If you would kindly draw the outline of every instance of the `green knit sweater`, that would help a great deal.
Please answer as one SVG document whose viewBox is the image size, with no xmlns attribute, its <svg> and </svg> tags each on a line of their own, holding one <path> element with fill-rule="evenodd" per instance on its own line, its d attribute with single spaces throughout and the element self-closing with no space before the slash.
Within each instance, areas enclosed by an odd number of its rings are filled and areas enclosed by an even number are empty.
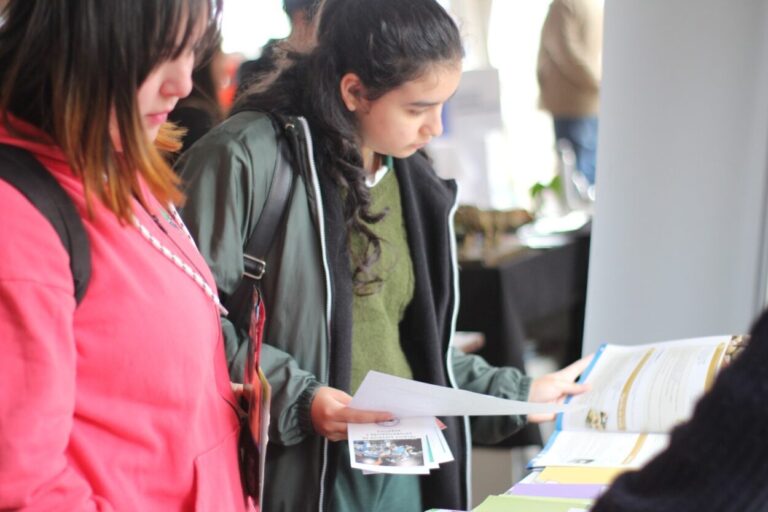
<svg viewBox="0 0 768 512">
<path fill-rule="evenodd" d="M 405 311 L 413 296 L 414 288 L 414 272 L 407 240 L 407 234 L 403 220 L 399 187 L 396 175 L 391 169 L 379 182 L 370 189 L 372 202 L 371 211 L 376 213 L 386 211 L 386 216 L 379 222 L 368 226 L 381 240 L 381 257 L 369 273 L 380 278 L 380 282 L 367 286 L 367 295 L 355 295 L 353 302 L 353 313 L 351 392 L 355 392 L 370 369 L 406 378 L 412 378 L 412 372 L 400 345 L 399 326 Z M 352 254 L 359 254 L 363 242 L 360 236 L 352 236 Z"/>
</svg>

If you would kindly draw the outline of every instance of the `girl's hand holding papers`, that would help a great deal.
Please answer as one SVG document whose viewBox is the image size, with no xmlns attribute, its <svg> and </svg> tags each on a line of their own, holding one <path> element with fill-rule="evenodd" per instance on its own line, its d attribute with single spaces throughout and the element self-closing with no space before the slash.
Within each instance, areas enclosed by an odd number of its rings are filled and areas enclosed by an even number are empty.
<svg viewBox="0 0 768 512">
<path fill-rule="evenodd" d="M 553 403 L 562 403 L 568 395 L 577 395 L 590 390 L 589 384 L 579 384 L 575 382 L 576 378 L 587 368 L 594 355 L 589 355 L 558 371 L 539 377 L 532 382 L 528 398 L 528 402 Z M 533 423 L 539 423 L 554 420 L 555 414 L 534 414 L 528 416 L 528 420 Z"/>
<path fill-rule="evenodd" d="M 311 405 L 311 417 L 313 426 L 316 432 L 332 441 L 337 441 L 347 439 L 347 423 L 373 423 L 391 420 L 394 416 L 387 412 L 366 411 L 347 407 L 352 398 L 349 394 L 334 388 L 325 386 L 317 389 Z"/>
</svg>

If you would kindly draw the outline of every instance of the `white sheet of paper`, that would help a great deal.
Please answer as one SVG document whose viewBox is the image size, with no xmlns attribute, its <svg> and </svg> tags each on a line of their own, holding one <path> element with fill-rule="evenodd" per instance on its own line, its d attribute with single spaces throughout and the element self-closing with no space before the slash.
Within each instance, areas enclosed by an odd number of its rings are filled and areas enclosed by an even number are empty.
<svg viewBox="0 0 768 512">
<path fill-rule="evenodd" d="M 419 416 L 477 416 L 500 415 L 522 415 L 544 413 L 555 413 L 570 410 L 572 406 L 565 404 L 545 404 L 516 401 L 440 386 L 419 382 L 370 370 L 348 406 L 357 409 L 389 412 L 401 418 Z"/>
</svg>

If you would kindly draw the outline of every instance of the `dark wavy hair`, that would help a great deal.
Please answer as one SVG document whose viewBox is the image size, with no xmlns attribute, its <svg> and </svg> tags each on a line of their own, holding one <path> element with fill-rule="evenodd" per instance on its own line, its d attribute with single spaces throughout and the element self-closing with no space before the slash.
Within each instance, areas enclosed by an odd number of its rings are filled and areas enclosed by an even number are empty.
<svg viewBox="0 0 768 512">
<path fill-rule="evenodd" d="M 162 202 L 180 201 L 183 196 L 177 187 L 178 179 L 161 153 L 179 148 L 177 133 L 164 127 L 154 144 L 147 142 L 137 102 L 138 89 L 153 69 L 162 62 L 176 58 L 185 50 L 205 44 L 217 35 L 221 0 L 10 0 L 2 7 L 0 29 L 0 119 L 11 131 L 17 131 L 9 115 L 27 122 L 43 131 L 65 154 L 74 172 L 82 180 L 88 199 L 92 193 L 120 218 L 127 221 L 131 215 L 131 198 L 135 195 L 143 201 L 137 175 L 145 179 L 153 194 Z M 109 132 L 110 117 L 114 113 L 119 131 L 121 150 L 117 150 Z M 200 26 L 204 23 L 205 33 L 195 41 Z"/>
<path fill-rule="evenodd" d="M 370 275 L 371 266 L 379 259 L 381 250 L 380 239 L 365 225 L 380 221 L 384 213 L 374 214 L 369 210 L 371 201 L 359 146 L 359 130 L 356 116 L 346 108 L 342 100 L 339 87 L 342 76 L 351 72 L 359 76 L 367 92 L 367 99 L 374 100 L 410 81 L 417 79 L 435 66 L 456 63 L 464 56 L 459 30 L 450 15 L 434 0 L 325 0 L 320 7 L 316 47 L 307 55 L 290 54 L 291 64 L 266 88 L 257 84 L 243 95 L 233 108 L 233 113 L 245 110 L 259 110 L 306 117 L 314 138 L 315 158 L 320 172 L 328 174 L 339 188 L 344 201 L 344 215 L 348 232 L 347 245 L 349 249 L 351 233 L 361 234 L 365 242 L 361 254 L 352 254 L 356 291 L 360 293 L 379 278 Z"/>
<path fill-rule="evenodd" d="M 318 6 L 321 0 L 283 0 L 283 8 L 286 14 L 292 16 L 297 11 L 303 11 L 307 14 L 307 18 L 311 20 L 316 12 Z"/>
</svg>

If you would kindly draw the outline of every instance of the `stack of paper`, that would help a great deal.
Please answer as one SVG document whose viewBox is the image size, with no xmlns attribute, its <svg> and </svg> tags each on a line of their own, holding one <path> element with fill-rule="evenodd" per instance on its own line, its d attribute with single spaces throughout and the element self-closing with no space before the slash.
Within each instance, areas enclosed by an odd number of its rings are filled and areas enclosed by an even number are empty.
<svg viewBox="0 0 768 512">
<path fill-rule="evenodd" d="M 349 451 L 352 467 L 368 472 L 407 474 L 426 474 L 440 464 L 454 460 L 447 443 L 438 425 L 437 416 L 522 415 L 537 413 L 553 413 L 568 410 L 570 406 L 554 404 L 538 404 L 509 400 L 461 390 L 414 381 L 372 371 L 368 373 L 349 405 L 355 409 L 390 412 L 397 418 L 390 422 L 375 424 L 348 424 Z"/>
<path fill-rule="evenodd" d="M 367 473 L 415 474 L 427 474 L 441 464 L 454 459 L 435 417 L 417 417 L 397 419 L 379 424 L 350 424 L 348 428 L 349 448 L 352 467 L 362 470 Z"/>
<path fill-rule="evenodd" d="M 529 512 L 567 512 L 586 510 L 621 473 L 641 466 L 666 447 L 669 430 L 689 417 L 698 398 L 712 385 L 717 371 L 745 341 L 743 337 L 720 336 L 673 341 L 629 347 L 606 345 L 601 347 L 579 381 L 591 384 L 593 391 L 570 398 L 569 403 L 582 405 L 558 416 L 556 430 L 542 451 L 529 464 L 532 473 L 501 496 L 490 496 L 475 512 L 492 512 L 498 510 L 519 510 Z"/>
<path fill-rule="evenodd" d="M 530 474 L 520 482 L 515 485 L 503 495 L 489 497 L 473 512 L 486 512 L 518 510 L 528 512 L 581 512 L 589 509 L 594 502 L 606 488 L 613 475 L 607 474 L 588 474 L 579 472 L 582 468 L 563 468 L 564 472 L 552 471 L 547 475 L 543 474 L 552 468 L 548 468 L 541 472 L 537 471 Z"/>
</svg>

